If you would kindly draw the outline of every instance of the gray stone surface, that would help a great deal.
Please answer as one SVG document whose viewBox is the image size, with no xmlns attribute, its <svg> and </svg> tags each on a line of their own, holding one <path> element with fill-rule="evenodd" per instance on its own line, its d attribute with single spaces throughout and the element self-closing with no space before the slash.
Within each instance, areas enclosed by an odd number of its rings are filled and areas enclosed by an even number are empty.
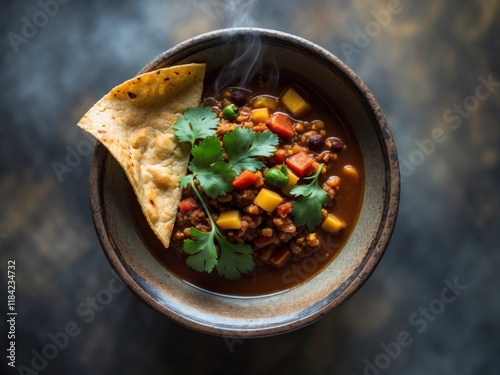
<svg viewBox="0 0 500 375">
<path fill-rule="evenodd" d="M 423 374 L 500 374 L 499 232 L 500 144 L 500 74 L 499 1 L 438 2 L 382 1 L 361 2 L 313 0 L 305 1 L 246 1 L 236 11 L 221 7 L 229 1 L 70 1 L 44 10 L 43 2 L 6 0 L 0 6 L 0 160 L 0 242 L 1 308 L 0 339 L 2 373 L 81 374 Z M 153 311 L 116 280 L 95 236 L 88 206 L 89 139 L 74 125 L 84 112 L 111 87 L 131 77 L 160 52 L 189 37 L 228 25 L 274 28 L 302 36 L 325 47 L 349 64 L 371 88 L 389 119 L 404 167 L 400 215 L 393 239 L 383 260 L 365 286 L 341 308 L 312 326 L 281 336 L 235 342 L 186 330 Z M 16 365 L 26 365 L 24 372 L 8 367 L 5 346 L 7 339 L 7 260 L 16 260 Z M 58 177 L 52 162 L 66 163 L 73 149 L 84 156 L 69 158 L 71 170 Z M 55 351 L 50 336 L 66 329 L 74 334 Z M 107 306 L 88 307 L 94 297 L 112 296 Z M 468 288 L 442 295 L 444 287 L 455 282 Z M 38 23 L 37 30 L 22 29 L 26 20 Z M 390 343 L 399 340 L 408 345 L 398 350 Z M 52 359 L 43 362 L 36 355 L 43 352 Z M 384 353 L 384 344 L 393 350 L 392 358 Z M 433 137 L 441 142 L 423 141 Z"/>
</svg>

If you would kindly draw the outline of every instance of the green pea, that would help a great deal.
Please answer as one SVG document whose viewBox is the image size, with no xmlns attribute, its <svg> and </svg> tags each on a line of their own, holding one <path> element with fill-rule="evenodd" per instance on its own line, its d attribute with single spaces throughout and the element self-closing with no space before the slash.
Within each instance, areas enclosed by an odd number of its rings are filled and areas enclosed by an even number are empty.
<svg viewBox="0 0 500 375">
<path fill-rule="evenodd" d="M 236 105 L 232 104 L 230 104 L 223 108 L 222 113 L 223 118 L 229 121 L 235 121 L 239 114 L 239 109 Z"/>
<path fill-rule="evenodd" d="M 281 166 L 281 170 L 277 168 L 271 168 L 266 172 L 264 177 L 266 181 L 267 184 L 274 187 L 281 188 L 285 187 L 288 183 L 289 179 L 288 174 L 288 172 L 285 166 Z"/>
</svg>

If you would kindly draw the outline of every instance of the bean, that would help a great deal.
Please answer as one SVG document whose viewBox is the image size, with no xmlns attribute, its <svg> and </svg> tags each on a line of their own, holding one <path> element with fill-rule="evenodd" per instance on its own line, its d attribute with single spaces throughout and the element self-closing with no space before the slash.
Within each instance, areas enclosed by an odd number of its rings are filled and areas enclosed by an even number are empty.
<svg viewBox="0 0 500 375">
<path fill-rule="evenodd" d="M 340 151 L 343 149 L 344 145 L 343 141 L 340 139 L 336 137 L 328 137 L 326 141 L 326 145 L 331 148 L 335 151 Z"/>
<path fill-rule="evenodd" d="M 301 123 L 296 123 L 295 128 L 295 132 L 299 134 L 303 133 L 305 129 L 303 124 Z"/>
<path fill-rule="evenodd" d="M 307 139 L 308 147 L 312 150 L 318 150 L 324 145 L 324 141 L 322 136 L 318 134 L 312 136 Z"/>
<path fill-rule="evenodd" d="M 331 187 L 335 187 L 339 185 L 340 183 L 340 178 L 337 176 L 331 176 L 327 179 L 326 184 Z"/>
<path fill-rule="evenodd" d="M 232 101 L 236 106 L 241 107 L 245 105 L 247 100 L 247 94 L 245 91 L 241 90 L 233 90 L 231 96 Z"/>
<path fill-rule="evenodd" d="M 312 129 L 315 130 L 322 130 L 324 128 L 324 124 L 323 122 L 319 120 L 316 120 L 312 122 Z"/>
</svg>

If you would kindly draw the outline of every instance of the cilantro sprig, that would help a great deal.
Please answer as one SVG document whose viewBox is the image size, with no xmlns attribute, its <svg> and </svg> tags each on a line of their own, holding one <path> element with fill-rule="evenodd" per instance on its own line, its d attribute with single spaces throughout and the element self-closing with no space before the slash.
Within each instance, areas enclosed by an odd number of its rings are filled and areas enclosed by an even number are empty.
<svg viewBox="0 0 500 375">
<path fill-rule="evenodd" d="M 191 186 L 207 215 L 211 228 L 210 232 L 202 232 L 191 226 L 190 233 L 193 238 L 184 240 L 184 251 L 189 255 L 186 261 L 187 265 L 199 272 L 211 272 L 215 267 L 221 276 L 230 279 L 237 279 L 244 273 L 250 272 L 254 269 L 253 248 L 249 245 L 231 243 L 219 229 L 215 222 L 196 182 L 197 180 L 203 192 L 211 198 L 217 198 L 228 193 L 234 188 L 231 181 L 235 177 L 245 169 L 255 171 L 262 168 L 264 164 L 259 158 L 273 155 L 279 142 L 278 136 L 268 131 L 255 133 L 250 129 L 244 129 L 237 126 L 234 130 L 225 134 L 221 143 L 215 134 L 219 121 L 210 108 L 200 106 L 196 108 L 187 110 L 174 126 L 175 135 L 180 142 L 186 142 L 192 144 L 191 159 L 188 168 L 192 173 L 181 178 L 179 182 L 180 187 L 185 188 Z M 227 161 L 223 159 L 226 153 Z"/>
<path fill-rule="evenodd" d="M 328 203 L 328 196 L 326 191 L 320 187 L 318 180 L 323 164 L 320 164 L 315 174 L 312 176 L 304 178 L 312 181 L 308 184 L 296 185 L 289 192 L 294 196 L 299 198 L 295 200 L 291 214 L 294 216 L 294 223 L 298 226 L 307 226 L 307 229 L 311 232 L 322 223 L 322 207 Z"/>
<path fill-rule="evenodd" d="M 174 126 L 175 134 L 179 141 L 180 142 L 187 142 L 194 146 L 196 139 L 202 139 L 215 134 L 219 121 L 215 113 L 210 108 L 201 105 L 195 108 L 191 108 L 186 110 L 181 118 L 180 117 Z"/>
<path fill-rule="evenodd" d="M 255 263 L 253 257 L 253 250 L 251 246 L 247 245 L 233 244 L 221 233 L 210 213 L 210 212 L 193 179 L 189 182 L 208 216 L 211 228 L 210 232 L 202 232 L 193 227 L 190 228 L 190 232 L 194 239 L 184 239 L 184 251 L 190 255 L 186 260 L 186 264 L 198 272 L 212 272 L 215 266 L 220 275 L 230 280 L 238 279 L 242 273 L 246 273 L 250 272 L 254 269 Z M 219 245 L 220 255 L 218 254 L 215 242 Z"/>
<path fill-rule="evenodd" d="M 261 156 L 266 157 L 272 156 L 276 150 L 276 145 L 280 142 L 277 135 L 268 131 L 255 133 L 250 129 L 236 127 L 234 130 L 226 134 L 223 139 L 223 143 L 226 151 L 229 163 L 235 171 L 238 174 L 247 169 L 253 172 L 262 168 L 265 163 L 255 157 Z"/>
<path fill-rule="evenodd" d="M 193 157 L 188 167 L 192 174 L 182 177 L 179 182 L 180 187 L 186 188 L 188 184 L 193 182 L 195 178 L 199 181 L 206 194 L 212 198 L 216 198 L 231 191 L 233 187 L 231 181 L 236 175 L 235 171 L 223 160 L 223 150 L 220 146 L 219 139 L 215 136 L 210 136 L 201 142 L 192 149 L 191 153 Z"/>
</svg>

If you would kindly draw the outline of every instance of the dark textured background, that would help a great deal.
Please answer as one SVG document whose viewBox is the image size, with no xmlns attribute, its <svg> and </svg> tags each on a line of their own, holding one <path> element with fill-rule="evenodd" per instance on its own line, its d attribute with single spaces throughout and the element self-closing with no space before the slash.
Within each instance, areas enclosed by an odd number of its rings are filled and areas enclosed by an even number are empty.
<svg viewBox="0 0 500 375">
<path fill-rule="evenodd" d="M 394 1 L 258 1 L 247 1 L 235 11 L 220 6 L 228 1 L 68 1 L 44 20 L 40 3 L 34 0 L 2 0 L 0 7 L 0 242 L 1 297 L 0 338 L 2 373 L 22 373 L 6 366 L 5 347 L 7 340 L 6 311 L 7 259 L 15 259 L 17 289 L 16 364 L 32 368 L 32 357 L 51 342 L 49 337 L 74 322 L 79 332 L 56 355 L 46 363 L 38 363 L 42 374 L 374 374 L 500 374 L 499 221 L 500 154 L 500 83 L 475 92 L 482 79 L 500 82 L 500 1 L 458 1 L 421 2 L 402 0 L 390 20 L 382 18 L 383 27 L 374 23 Z M 234 342 L 189 331 L 161 316 L 116 282 L 111 302 L 93 315 L 81 305 L 107 290 L 115 278 L 96 238 L 88 206 L 89 141 L 75 125 L 84 112 L 113 86 L 131 77 L 155 56 L 179 42 L 197 34 L 229 25 L 272 27 L 299 35 L 327 48 L 351 66 L 373 91 L 390 122 L 404 168 L 400 214 L 393 239 L 379 267 L 361 290 L 345 305 L 319 322 L 295 332 L 274 337 Z M 436 313 L 445 279 L 468 287 L 424 325 L 411 319 L 430 304 Z M 411 336 L 411 342 L 385 364 L 382 346 L 394 341 L 405 331 Z M 31 21 L 35 15 L 44 26 L 20 44 L 11 42 L 13 34 L 22 35 L 23 17 Z M 418 152 L 418 144 L 439 131 L 446 140 L 424 154 Z M 72 169 L 58 178 L 51 165 L 55 162 L 66 164 L 66 158 L 77 148 L 84 156 L 70 159 Z M 377 362 L 386 369 L 367 371 L 367 363 Z M 373 35 L 362 40 L 358 30 L 367 30 Z"/>
</svg>

